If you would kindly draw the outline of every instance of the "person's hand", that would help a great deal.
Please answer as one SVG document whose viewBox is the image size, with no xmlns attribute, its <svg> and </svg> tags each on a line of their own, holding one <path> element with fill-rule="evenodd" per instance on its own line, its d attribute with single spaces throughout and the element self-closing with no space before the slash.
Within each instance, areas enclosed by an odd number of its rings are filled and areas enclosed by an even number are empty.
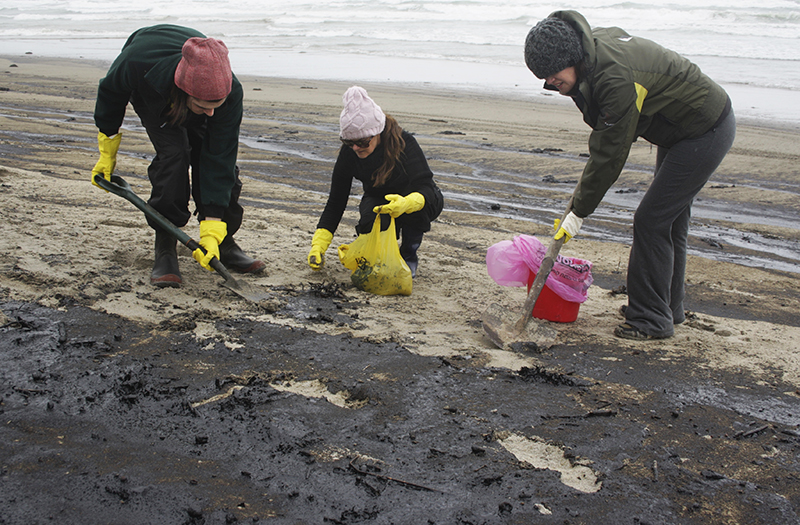
<svg viewBox="0 0 800 525">
<path fill-rule="evenodd" d="M 118 133 L 110 138 L 103 133 L 98 131 L 98 147 L 100 154 L 100 158 L 92 170 L 92 184 L 99 188 L 101 187 L 93 181 L 95 175 L 102 175 L 106 180 L 110 181 L 116 165 L 116 157 L 120 143 L 122 134 Z"/>
<path fill-rule="evenodd" d="M 560 239 L 566 235 L 565 243 L 577 235 L 582 225 L 583 219 L 579 217 L 570 211 L 564 220 L 562 225 L 560 220 L 556 219 L 554 223 L 554 229 L 556 232 L 554 238 L 556 240 Z"/>
<path fill-rule="evenodd" d="M 200 222 L 200 237 L 199 244 L 205 249 L 205 253 L 199 248 L 193 251 L 193 257 L 205 268 L 210 271 L 214 270 L 209 264 L 213 257 L 220 258 L 219 245 L 227 235 L 227 227 L 226 223 L 220 220 L 204 220 Z"/>
<path fill-rule="evenodd" d="M 312 238 L 312 246 L 308 256 L 308 263 L 312 270 L 319 271 L 324 265 L 324 255 L 330 244 L 332 242 L 333 234 L 325 228 L 318 228 L 315 232 Z"/>
<path fill-rule="evenodd" d="M 417 192 L 414 192 L 405 197 L 397 194 L 389 194 L 384 197 L 390 203 L 380 206 L 373 207 L 373 212 L 377 214 L 389 214 L 391 217 L 396 218 L 405 213 L 412 213 L 421 210 L 425 204 L 425 199 L 423 195 Z"/>
</svg>

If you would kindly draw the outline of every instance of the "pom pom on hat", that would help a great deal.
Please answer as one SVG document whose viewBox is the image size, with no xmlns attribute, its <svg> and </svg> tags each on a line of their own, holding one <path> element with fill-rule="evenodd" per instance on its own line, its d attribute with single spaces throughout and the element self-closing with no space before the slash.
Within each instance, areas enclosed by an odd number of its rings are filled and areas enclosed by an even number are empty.
<svg viewBox="0 0 800 525">
<path fill-rule="evenodd" d="M 525 61 L 527 66 L 537 78 L 544 79 L 569 67 L 576 65 L 584 59 L 584 53 L 580 38 L 576 31 L 566 22 L 558 18 L 549 17 L 542 20 L 528 32 L 525 44 Z"/>
<path fill-rule="evenodd" d="M 228 55 L 228 49 L 222 41 L 216 39 L 194 37 L 187 40 L 182 47 L 182 57 L 175 71 L 174 80 L 176 86 L 191 96 L 204 101 L 214 101 L 223 99 L 229 95 L 232 88 L 232 73 Z"/>
<path fill-rule="evenodd" d="M 377 135 L 383 131 L 385 126 L 385 115 L 379 106 L 370 98 L 365 90 L 358 86 L 352 86 L 343 94 L 343 103 L 344 107 L 340 115 L 340 137 L 346 140 L 356 140 Z"/>
</svg>

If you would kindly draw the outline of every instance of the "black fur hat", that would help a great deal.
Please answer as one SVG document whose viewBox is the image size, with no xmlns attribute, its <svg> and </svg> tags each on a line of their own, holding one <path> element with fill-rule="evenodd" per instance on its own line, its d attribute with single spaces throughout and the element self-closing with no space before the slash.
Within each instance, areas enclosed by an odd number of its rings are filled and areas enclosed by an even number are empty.
<svg viewBox="0 0 800 525">
<path fill-rule="evenodd" d="M 544 79 L 583 60 L 584 54 L 580 38 L 574 29 L 566 22 L 558 18 L 549 17 L 542 20 L 528 32 L 525 44 L 525 61 L 527 66 L 537 78 Z"/>
</svg>

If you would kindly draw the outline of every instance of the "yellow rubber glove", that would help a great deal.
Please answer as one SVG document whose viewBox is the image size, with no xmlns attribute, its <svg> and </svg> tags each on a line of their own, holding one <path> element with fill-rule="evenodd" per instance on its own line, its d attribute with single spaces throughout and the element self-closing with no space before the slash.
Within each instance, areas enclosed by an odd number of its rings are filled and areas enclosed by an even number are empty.
<svg viewBox="0 0 800 525">
<path fill-rule="evenodd" d="M 227 226 L 225 222 L 217 220 L 204 220 L 200 222 L 200 237 L 199 244 L 206 250 L 206 254 L 200 249 L 196 249 L 193 253 L 193 257 L 205 268 L 210 271 L 214 270 L 209 264 L 213 257 L 220 258 L 219 245 L 227 235 Z"/>
<path fill-rule="evenodd" d="M 556 240 L 560 239 L 566 235 L 565 243 L 577 235 L 582 225 L 583 219 L 579 217 L 570 211 L 564 220 L 563 224 L 560 224 L 560 219 L 556 219 L 554 222 L 554 229 L 556 232 L 554 239 Z"/>
<path fill-rule="evenodd" d="M 107 137 L 104 133 L 98 131 L 98 147 L 100 154 L 100 158 L 92 170 L 92 184 L 99 188 L 101 187 L 94 182 L 94 174 L 102 174 L 106 180 L 110 181 L 116 165 L 116 157 L 120 144 L 122 133 L 118 133 L 111 138 Z"/>
<path fill-rule="evenodd" d="M 315 231 L 315 232 L 312 238 L 312 246 L 308 256 L 308 263 L 312 270 L 319 271 L 324 265 L 324 254 L 332 242 L 333 234 L 326 229 L 320 228 Z"/>
<path fill-rule="evenodd" d="M 412 213 L 421 210 L 425 204 L 425 199 L 423 195 L 417 192 L 414 192 L 405 197 L 397 194 L 389 194 L 384 197 L 389 203 L 381 206 L 377 206 L 373 208 L 374 213 L 381 214 L 389 214 L 391 217 L 396 218 L 405 213 Z"/>
</svg>

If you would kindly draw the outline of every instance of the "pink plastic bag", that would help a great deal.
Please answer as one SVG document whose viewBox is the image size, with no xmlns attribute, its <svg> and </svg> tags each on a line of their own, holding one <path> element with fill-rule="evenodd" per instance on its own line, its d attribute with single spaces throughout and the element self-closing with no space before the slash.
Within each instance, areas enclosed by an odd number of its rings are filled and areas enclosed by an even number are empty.
<svg viewBox="0 0 800 525">
<path fill-rule="evenodd" d="M 528 286 L 530 273 L 537 273 L 548 249 L 535 237 L 527 235 L 520 235 L 511 240 L 501 241 L 488 248 L 486 258 L 488 275 L 501 286 Z M 591 273 L 592 263 L 586 260 L 558 255 L 545 285 L 565 301 L 583 303 L 588 297 L 588 290 L 593 281 Z"/>
</svg>

